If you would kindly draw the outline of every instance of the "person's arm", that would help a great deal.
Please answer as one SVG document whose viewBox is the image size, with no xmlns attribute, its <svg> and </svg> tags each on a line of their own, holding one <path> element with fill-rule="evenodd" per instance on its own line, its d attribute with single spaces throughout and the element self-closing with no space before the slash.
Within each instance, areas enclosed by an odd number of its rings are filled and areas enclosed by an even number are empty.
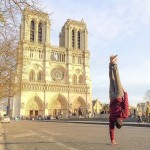
<svg viewBox="0 0 150 150">
<path fill-rule="evenodd" d="M 114 121 L 110 121 L 109 124 L 109 128 L 110 138 L 112 142 L 114 139 L 114 131 L 115 125 Z"/>
</svg>

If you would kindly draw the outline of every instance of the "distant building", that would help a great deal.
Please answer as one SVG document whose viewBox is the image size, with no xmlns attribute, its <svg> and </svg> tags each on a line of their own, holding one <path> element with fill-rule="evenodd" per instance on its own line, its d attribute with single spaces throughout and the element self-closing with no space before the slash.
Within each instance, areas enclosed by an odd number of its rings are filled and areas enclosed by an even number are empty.
<svg viewBox="0 0 150 150">
<path fill-rule="evenodd" d="M 72 20 L 68 19 L 62 28 L 59 37 L 59 46 L 53 46 L 50 41 L 50 29 L 51 23 L 48 14 L 41 12 L 24 9 L 21 25 L 20 40 L 18 48 L 18 58 L 17 75 L 16 82 L 20 87 L 20 91 L 14 96 L 13 103 L 13 116 L 25 116 L 29 117 L 34 116 L 44 116 L 51 115 L 55 116 L 59 114 L 68 115 L 68 112 L 72 112 L 76 111 L 80 106 L 83 111 L 87 109 L 92 112 L 92 95 L 90 73 L 90 64 L 89 66 L 90 53 L 88 47 L 88 33 L 86 24 L 83 20 L 79 21 Z"/>
<path fill-rule="evenodd" d="M 143 102 L 138 104 L 142 105 L 141 106 L 143 114 L 145 114 L 147 103 L 145 102 Z M 149 102 L 150 102 L 150 101 L 149 100 Z"/>
<path fill-rule="evenodd" d="M 93 114 L 94 112 L 96 116 L 96 114 L 100 114 L 100 113 L 102 109 L 102 105 L 98 99 L 97 100 L 93 100 L 92 102 L 93 106 Z"/>
</svg>

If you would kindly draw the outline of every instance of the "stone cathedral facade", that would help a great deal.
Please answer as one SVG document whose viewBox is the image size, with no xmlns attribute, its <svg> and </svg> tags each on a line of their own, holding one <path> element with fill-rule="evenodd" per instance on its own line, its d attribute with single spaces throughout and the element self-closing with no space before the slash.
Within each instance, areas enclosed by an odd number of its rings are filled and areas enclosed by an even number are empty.
<svg viewBox="0 0 150 150">
<path fill-rule="evenodd" d="M 50 35 L 51 23 L 48 14 L 46 13 L 25 9 L 22 18 L 20 30 L 20 40 L 18 48 L 18 61 L 16 83 L 18 83 L 19 89 L 15 95 L 13 101 L 13 116 L 24 116 L 28 117 L 33 116 L 44 116 L 51 115 L 55 116 L 60 114 L 60 113 L 67 116 L 69 112 L 78 114 L 79 106 L 84 114 L 86 110 L 92 111 L 92 95 L 90 73 L 90 64 L 89 66 L 90 53 L 88 49 L 88 33 L 86 24 L 83 20 L 79 21 L 72 20 L 68 19 L 62 28 L 59 37 L 59 46 L 55 46 L 51 44 Z"/>
</svg>

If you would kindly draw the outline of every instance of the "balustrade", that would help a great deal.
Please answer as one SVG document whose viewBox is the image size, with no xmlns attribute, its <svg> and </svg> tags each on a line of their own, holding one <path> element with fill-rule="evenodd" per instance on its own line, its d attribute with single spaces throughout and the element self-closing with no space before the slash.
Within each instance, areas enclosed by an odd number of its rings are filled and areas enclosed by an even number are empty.
<svg viewBox="0 0 150 150">
<path fill-rule="evenodd" d="M 69 92 L 80 93 L 84 93 L 88 91 L 89 87 L 88 87 L 85 85 L 78 85 L 70 84 L 70 85 L 69 87 L 67 83 L 60 83 L 62 84 L 55 83 L 57 84 L 53 83 L 38 83 L 34 82 L 32 83 L 22 83 L 22 89 L 28 91 L 32 90 L 37 91 L 44 91 L 45 88 L 47 92 L 48 91 L 51 91 L 56 92 L 54 91 L 66 92 L 71 91 Z"/>
</svg>

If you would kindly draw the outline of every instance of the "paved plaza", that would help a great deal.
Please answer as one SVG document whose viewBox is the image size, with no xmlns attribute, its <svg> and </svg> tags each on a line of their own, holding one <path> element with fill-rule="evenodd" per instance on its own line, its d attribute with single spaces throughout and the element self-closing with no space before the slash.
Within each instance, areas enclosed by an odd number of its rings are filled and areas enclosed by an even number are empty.
<svg viewBox="0 0 150 150">
<path fill-rule="evenodd" d="M 4 131 L 4 141 L 0 145 L 5 146 L 5 150 L 115 150 L 150 150 L 150 128 L 148 127 L 125 126 L 120 130 L 116 130 L 116 139 L 120 144 L 117 146 L 111 146 L 109 138 L 108 125 L 93 124 L 71 123 L 61 122 L 55 121 L 57 122 L 48 121 L 50 122 L 36 121 L 11 121 L 11 123 L 2 124 Z"/>
</svg>

